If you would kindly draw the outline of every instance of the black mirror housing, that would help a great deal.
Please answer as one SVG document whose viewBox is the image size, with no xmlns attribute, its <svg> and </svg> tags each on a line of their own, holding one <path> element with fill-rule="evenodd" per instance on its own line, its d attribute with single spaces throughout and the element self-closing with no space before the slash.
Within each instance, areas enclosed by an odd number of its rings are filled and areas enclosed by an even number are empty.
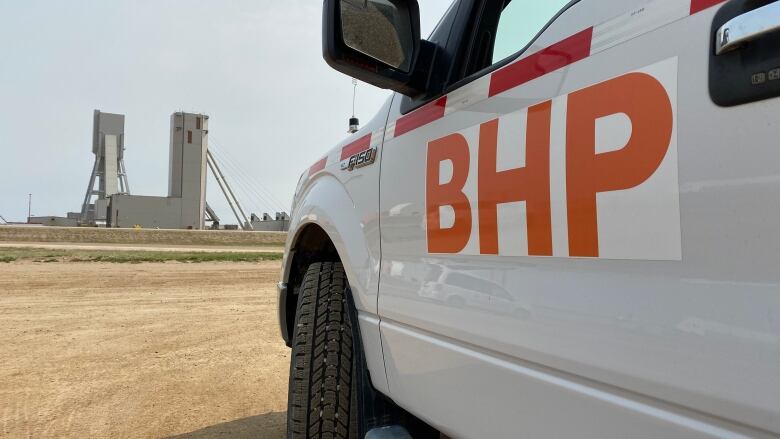
<svg viewBox="0 0 780 439">
<path fill-rule="evenodd" d="M 342 2 L 347 2 L 348 7 L 358 4 L 367 5 L 371 0 L 324 0 L 323 17 L 323 58 L 334 69 L 349 76 L 378 87 L 395 91 L 407 96 L 416 96 L 425 92 L 424 88 L 427 81 L 418 77 L 421 70 L 418 65 L 422 48 L 428 48 L 420 38 L 420 14 L 417 0 L 388 0 L 403 13 L 399 16 L 404 22 L 400 23 L 404 29 L 411 32 L 410 53 L 405 55 L 411 58 L 405 64 L 407 68 L 395 67 L 350 46 L 344 41 L 342 22 Z M 360 39 L 366 41 L 372 38 L 381 38 L 370 25 L 358 30 Z M 383 41 L 371 40 L 369 45 L 378 46 L 384 44 L 390 45 L 393 41 Z M 405 22 L 408 16 L 409 22 Z"/>
</svg>

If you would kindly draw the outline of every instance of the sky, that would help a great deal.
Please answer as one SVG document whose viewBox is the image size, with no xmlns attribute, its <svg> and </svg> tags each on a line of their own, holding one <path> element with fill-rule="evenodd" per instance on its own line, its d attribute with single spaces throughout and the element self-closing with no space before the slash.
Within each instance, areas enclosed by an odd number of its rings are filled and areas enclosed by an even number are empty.
<svg viewBox="0 0 780 439">
<path fill-rule="evenodd" d="M 182 0 L 0 1 L 0 129 L 0 215 L 10 221 L 25 221 L 31 192 L 33 216 L 58 215 L 80 210 L 94 161 L 91 151 L 93 110 L 125 114 L 125 160 L 131 192 L 136 195 L 167 196 L 169 117 L 175 111 L 201 112 L 209 115 L 209 141 L 214 152 L 245 210 L 258 213 L 290 209 L 294 189 L 301 172 L 347 135 L 347 121 L 352 112 L 352 80 L 328 67 L 321 56 L 321 0 L 244 0 L 218 1 Z M 358 87 L 356 116 L 367 123 L 391 93 L 362 83 Z M 428 35 L 452 0 L 421 0 L 422 35 Z M 207 199 L 224 223 L 236 223 L 213 178 L 209 175 Z"/>
</svg>

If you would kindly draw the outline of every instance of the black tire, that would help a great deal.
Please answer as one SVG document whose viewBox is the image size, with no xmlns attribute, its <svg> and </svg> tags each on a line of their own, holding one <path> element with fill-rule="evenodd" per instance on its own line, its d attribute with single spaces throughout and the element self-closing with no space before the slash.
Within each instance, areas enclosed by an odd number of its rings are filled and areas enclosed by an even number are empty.
<svg viewBox="0 0 780 439">
<path fill-rule="evenodd" d="M 300 289 L 293 334 L 288 397 L 288 438 L 295 439 L 325 438 L 358 439 L 358 392 L 357 363 L 359 343 L 353 343 L 356 338 L 352 323 L 354 312 L 349 298 L 346 277 L 341 263 L 325 262 L 309 265 Z"/>
</svg>

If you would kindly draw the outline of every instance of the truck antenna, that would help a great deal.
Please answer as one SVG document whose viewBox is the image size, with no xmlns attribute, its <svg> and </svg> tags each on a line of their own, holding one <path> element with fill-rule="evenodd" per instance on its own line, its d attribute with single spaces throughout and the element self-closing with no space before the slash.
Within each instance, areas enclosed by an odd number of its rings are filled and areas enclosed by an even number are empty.
<svg viewBox="0 0 780 439">
<path fill-rule="evenodd" d="M 349 128 L 348 132 L 351 134 L 357 132 L 359 129 L 359 119 L 355 115 L 355 108 L 357 87 L 358 83 L 357 79 L 353 78 L 352 80 L 353 86 L 352 114 L 352 116 L 349 120 Z"/>
</svg>

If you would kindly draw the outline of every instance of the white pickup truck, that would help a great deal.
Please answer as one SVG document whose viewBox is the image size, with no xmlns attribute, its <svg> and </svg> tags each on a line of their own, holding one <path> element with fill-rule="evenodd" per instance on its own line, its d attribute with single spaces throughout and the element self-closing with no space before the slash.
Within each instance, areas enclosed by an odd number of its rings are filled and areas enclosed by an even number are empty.
<svg viewBox="0 0 780 439">
<path fill-rule="evenodd" d="M 339 72 L 396 92 L 368 124 L 308 167 L 297 186 L 279 293 L 281 331 L 292 350 L 289 391 L 288 434 L 290 438 L 438 437 L 471 438 L 623 438 L 780 437 L 780 98 L 780 1 L 761 0 L 455 0 L 427 40 L 421 39 L 417 0 L 323 0 L 323 50 L 326 61 Z"/>
</svg>

